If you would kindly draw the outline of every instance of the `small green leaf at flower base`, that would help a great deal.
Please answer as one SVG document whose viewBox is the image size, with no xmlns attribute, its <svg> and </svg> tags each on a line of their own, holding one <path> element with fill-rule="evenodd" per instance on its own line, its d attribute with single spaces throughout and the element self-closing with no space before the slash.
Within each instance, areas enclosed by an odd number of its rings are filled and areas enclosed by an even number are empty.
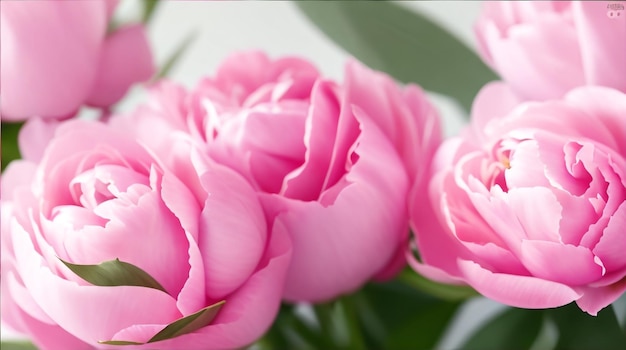
<svg viewBox="0 0 626 350">
<path fill-rule="evenodd" d="M 224 300 L 207 307 L 195 313 L 182 318 L 170 324 L 150 339 L 148 343 L 169 339 L 192 332 L 208 325 L 212 322 L 221 308 L 225 304 L 225 300 Z"/>
<path fill-rule="evenodd" d="M 202 309 L 194 313 L 179 319 L 169 324 L 146 342 L 151 343 L 171 339 L 192 332 L 209 325 L 217 315 L 219 311 L 226 301 L 223 300 Z M 108 341 L 100 341 L 97 343 L 109 345 L 143 345 L 144 343 L 120 340 L 110 340 Z"/>
<path fill-rule="evenodd" d="M 125 341 L 112 340 L 108 341 L 98 341 L 99 344 L 112 345 L 122 346 L 125 345 L 140 345 L 144 344 L 139 342 Z"/>
<path fill-rule="evenodd" d="M 68 268 L 81 278 L 90 283 L 97 286 L 137 286 L 157 289 L 167 293 L 164 287 L 145 271 L 134 265 L 121 261 L 118 259 L 103 262 L 97 265 L 85 265 L 73 264 L 60 259 Z"/>
</svg>

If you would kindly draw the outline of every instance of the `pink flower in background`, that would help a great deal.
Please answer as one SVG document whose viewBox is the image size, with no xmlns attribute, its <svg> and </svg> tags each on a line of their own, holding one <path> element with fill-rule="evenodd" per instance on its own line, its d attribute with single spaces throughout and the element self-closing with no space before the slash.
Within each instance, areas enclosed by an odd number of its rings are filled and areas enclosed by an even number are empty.
<svg viewBox="0 0 626 350">
<path fill-rule="evenodd" d="M 410 259 L 412 265 L 419 273 L 444 282 L 467 283 L 483 295 L 509 305 L 525 308 L 552 308 L 576 301 L 581 309 L 593 315 L 617 299 L 626 289 L 626 147 L 626 95 L 620 91 L 601 87 L 577 88 L 560 100 L 522 104 L 515 108 L 507 103 L 515 99 L 496 86 L 489 86 L 478 97 L 473 110 L 473 127 L 462 136 L 445 141 L 437 154 L 429 193 L 434 213 L 424 208 L 411 213 L 417 244 L 422 262 Z M 514 110 L 508 115 L 501 115 L 498 111 Z"/>
<path fill-rule="evenodd" d="M 62 122 L 50 141 L 33 138 L 22 138 L 21 150 L 28 158 L 11 163 L 2 176 L 2 322 L 19 331 L 28 334 L 41 349 L 72 349 L 111 348 L 98 342 L 111 340 L 145 343 L 171 323 L 213 304 L 225 301 L 213 320 L 192 331 L 167 340 L 125 347 L 148 349 L 214 349 L 241 348 L 253 342 L 269 328 L 278 310 L 291 250 L 288 236 L 280 226 L 274 225 L 271 233 L 254 190 L 243 178 L 230 169 L 213 163 L 197 152 L 182 138 L 167 139 L 170 151 L 164 161 L 154 157 L 152 152 L 126 136 L 127 130 L 120 131 L 100 123 L 77 121 Z M 102 286 L 91 284 L 69 269 L 60 259 L 73 264 L 92 265 L 116 259 L 136 266 L 154 278 L 161 288 L 121 284 Z M 21 131 L 31 136 L 49 130 L 40 119 L 31 119 Z M 184 182 L 168 170 L 172 164 L 187 164 Z"/>
<path fill-rule="evenodd" d="M 483 59 L 500 74 L 503 80 L 510 84 L 515 92 L 523 99 L 540 100 L 559 98 L 571 89 L 582 85 L 599 85 L 614 88 L 626 93 L 626 15 L 610 17 L 612 3 L 626 5 L 625 1 L 485 1 L 483 11 L 475 27 L 479 50 Z"/>
<path fill-rule="evenodd" d="M 151 105 L 142 106 L 134 115 L 133 123 L 144 123 L 167 134 L 173 129 L 192 136 L 217 161 L 239 171 L 253 184 L 263 202 L 267 216 L 276 225 L 285 226 L 292 237 L 294 252 L 287 278 L 285 298 L 289 300 L 324 301 L 355 290 L 374 277 L 385 278 L 393 276 L 405 263 L 403 252 L 408 237 L 406 199 L 412 182 L 426 183 L 423 174 L 441 138 L 438 116 L 419 88 L 411 85 L 401 90 L 390 78 L 352 62 L 347 65 L 343 86 L 323 78 L 309 62 L 295 58 L 270 59 L 261 52 L 236 54 L 227 59 L 213 77 L 205 79 L 191 92 L 170 83 L 164 83 L 154 91 Z M 161 137 L 153 132 L 141 138 L 146 144 Z"/>
<path fill-rule="evenodd" d="M 132 84 L 150 78 L 154 71 L 151 53 L 143 26 L 133 25 L 120 28 L 111 33 L 107 33 L 107 26 L 116 1 L 1 1 L 0 39 L 2 43 L 0 79 L 1 111 L 2 120 L 19 121 L 34 116 L 46 118 L 62 118 L 74 115 L 81 105 L 86 104 L 97 107 L 106 107 L 118 101 Z"/>
</svg>

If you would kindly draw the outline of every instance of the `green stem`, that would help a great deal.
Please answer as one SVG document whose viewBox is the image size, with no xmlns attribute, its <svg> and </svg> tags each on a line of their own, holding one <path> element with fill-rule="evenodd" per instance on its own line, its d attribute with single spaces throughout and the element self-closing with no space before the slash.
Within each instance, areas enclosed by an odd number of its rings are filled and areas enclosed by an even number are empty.
<svg viewBox="0 0 626 350">
<path fill-rule="evenodd" d="M 457 301 L 466 299 L 479 295 L 475 290 L 468 286 L 443 284 L 428 279 L 409 269 L 405 269 L 398 275 L 397 280 L 418 290 L 447 301 Z"/>
</svg>

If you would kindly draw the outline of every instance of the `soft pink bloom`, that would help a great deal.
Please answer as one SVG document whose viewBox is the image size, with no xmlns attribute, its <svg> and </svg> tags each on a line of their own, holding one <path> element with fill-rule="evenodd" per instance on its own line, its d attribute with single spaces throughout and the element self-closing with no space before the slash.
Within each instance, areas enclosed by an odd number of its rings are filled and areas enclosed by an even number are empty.
<svg viewBox="0 0 626 350">
<path fill-rule="evenodd" d="M 161 158 L 126 135 L 128 130 L 118 130 L 100 123 L 76 120 L 62 123 L 48 142 L 28 138 L 22 139 L 21 149 L 27 158 L 10 163 L 2 178 L 2 321 L 18 331 L 28 334 L 41 349 L 86 349 L 111 347 L 97 342 L 111 340 L 145 342 L 171 322 L 225 299 L 224 305 L 210 324 L 193 332 L 160 342 L 125 348 L 160 349 L 229 349 L 241 348 L 253 342 L 269 328 L 278 310 L 291 251 L 288 235 L 280 226 L 274 225 L 271 232 L 254 189 L 237 173 L 202 156 L 183 138 L 163 139 L 170 151 Z M 157 280 L 166 291 L 143 287 L 127 286 L 104 287 L 91 285 L 64 266 L 59 259 L 76 264 L 97 264 L 117 258 L 141 268 Z M 48 126 L 38 119 L 31 119 L 21 132 L 46 137 Z M 186 177 L 183 181 L 169 170 L 185 163 Z"/>
<path fill-rule="evenodd" d="M 521 98 L 533 100 L 543 100 L 563 97 L 569 90 L 579 86 L 590 85 L 608 86 L 626 93 L 626 11 L 620 10 L 620 16 L 609 16 L 612 10 L 610 5 L 626 8 L 626 1 L 485 1 L 482 13 L 475 27 L 479 50 L 483 59 L 509 83 Z"/>
<path fill-rule="evenodd" d="M 23 120 L 33 116 L 48 118 L 61 118 L 71 116 L 84 104 L 99 107 L 107 107 L 116 102 L 124 95 L 131 84 L 148 79 L 154 72 L 152 57 L 144 29 L 142 25 L 130 25 L 107 34 L 107 26 L 116 1 L 92 0 L 88 1 L 1 1 L 0 6 L 0 39 L 2 43 L 0 77 L 1 109 L 2 119 L 12 121 Z"/>
<path fill-rule="evenodd" d="M 626 147 L 626 95 L 619 91 L 602 87 L 584 87 L 575 89 L 562 99 L 545 102 L 531 102 L 516 106 L 504 106 L 509 99 L 506 92 L 491 86 L 480 94 L 473 110 L 474 125 L 461 136 L 446 141 L 437 153 L 429 192 L 432 208 L 424 207 L 411 213 L 417 244 L 422 262 L 410 257 L 411 264 L 420 273 L 443 282 L 467 283 L 483 295 L 509 305 L 526 308 L 552 308 L 576 301 L 581 309 L 593 315 L 617 299 L 626 289 Z M 496 116 L 498 110 L 512 110 L 511 114 Z"/>
<path fill-rule="evenodd" d="M 235 54 L 225 61 L 214 76 L 203 80 L 191 92 L 170 83 L 164 83 L 155 89 L 151 105 L 142 106 L 135 114 L 135 122 L 141 119 L 168 134 L 173 129 L 191 135 L 214 159 L 235 169 L 245 176 L 259 193 L 268 217 L 276 225 L 284 225 L 292 237 L 294 252 L 284 295 L 287 300 L 323 301 L 354 291 L 372 278 L 390 278 L 405 264 L 404 245 L 408 238 L 407 195 L 411 182 L 426 184 L 423 174 L 441 138 L 438 116 L 420 89 L 412 85 L 401 89 L 388 77 L 351 61 L 346 67 L 344 84 L 339 84 L 320 77 L 316 69 L 306 61 L 290 57 L 272 60 L 261 52 Z M 144 139 L 159 139 L 153 132 Z"/>
</svg>

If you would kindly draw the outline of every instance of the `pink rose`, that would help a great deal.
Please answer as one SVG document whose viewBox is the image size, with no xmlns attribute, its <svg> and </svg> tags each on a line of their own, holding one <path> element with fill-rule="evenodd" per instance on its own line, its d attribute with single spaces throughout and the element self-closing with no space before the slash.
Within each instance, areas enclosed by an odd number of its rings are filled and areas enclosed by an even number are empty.
<svg viewBox="0 0 626 350">
<path fill-rule="evenodd" d="M 40 116 L 46 118 L 59 118 L 71 116 L 84 104 L 99 107 L 106 107 L 116 102 L 124 95 L 131 84 L 148 79 L 153 73 L 154 69 L 150 50 L 144 29 L 141 25 L 126 26 L 107 35 L 107 26 L 116 1 L 1 1 L 0 39 L 2 43 L 0 81 L 2 119 L 12 121 L 24 120 L 32 116 Z"/>
<path fill-rule="evenodd" d="M 481 15 L 475 27 L 479 50 L 483 58 L 524 99 L 541 100 L 560 98 L 572 88 L 587 85 L 600 85 L 614 88 L 626 93 L 626 12 L 621 15 L 610 19 L 611 4 L 617 4 L 624 8 L 626 1 L 486 1 Z"/>
<path fill-rule="evenodd" d="M 410 256 L 410 263 L 420 273 L 443 282 L 467 283 L 483 295 L 509 305 L 526 308 L 552 308 L 576 301 L 581 309 L 593 315 L 617 299 L 626 289 L 626 144 L 626 95 L 619 91 L 602 87 L 584 87 L 573 90 L 561 100 L 523 104 L 514 109 L 510 106 L 498 106 L 509 99 L 495 88 L 480 94 L 473 110 L 475 128 L 458 137 L 445 141 L 437 154 L 429 193 L 433 208 L 412 212 L 413 226 L 422 263 Z M 496 116 L 495 110 L 513 110 L 508 116 Z"/>
<path fill-rule="evenodd" d="M 231 170 L 205 159 L 183 139 L 164 140 L 171 151 L 168 158 L 154 158 L 154 153 L 120 131 L 100 123 L 75 120 L 61 124 L 44 152 L 31 151 L 24 154 L 42 154 L 41 159 L 28 159 L 12 162 L 2 176 L 2 318 L 7 325 L 31 336 L 40 349 L 76 349 L 111 348 L 105 341 L 121 341 L 137 343 L 126 348 L 156 349 L 225 349 L 240 348 L 253 342 L 267 330 L 278 310 L 291 251 L 289 239 L 283 228 L 274 225 L 271 233 L 255 191 L 243 178 Z M 106 286 L 91 282 L 69 269 L 61 260 L 78 265 L 94 265 L 115 260 L 134 265 L 152 277 L 161 288 L 118 281 Z M 153 338 L 173 322 L 201 311 L 204 319 L 178 336 L 155 342 Z M 175 163 L 188 165 L 185 183 L 168 170 Z M 214 318 L 205 315 L 203 308 L 223 302 Z M 43 127 L 38 119 L 30 119 L 23 131 Z M 39 145 L 33 143 L 22 143 L 22 151 Z"/>
<path fill-rule="evenodd" d="M 390 278 L 405 264 L 404 245 L 408 238 L 407 195 L 410 183 L 426 183 L 423 174 L 441 138 L 438 116 L 419 88 L 411 85 L 401 90 L 390 78 L 353 62 L 347 64 L 344 85 L 322 78 L 310 63 L 296 58 L 270 59 L 262 53 L 242 53 L 228 58 L 218 70 L 215 77 L 206 78 L 191 92 L 169 83 L 163 84 L 154 91 L 151 105 L 142 106 L 135 114 L 135 122 L 141 119 L 168 134 L 172 128 L 191 135 L 214 159 L 235 169 L 245 176 L 259 193 L 267 215 L 274 224 L 287 227 L 295 247 L 284 294 L 286 300 L 324 301 L 355 290 L 372 278 Z M 144 138 L 158 140 L 159 135 L 152 133 Z"/>
</svg>

